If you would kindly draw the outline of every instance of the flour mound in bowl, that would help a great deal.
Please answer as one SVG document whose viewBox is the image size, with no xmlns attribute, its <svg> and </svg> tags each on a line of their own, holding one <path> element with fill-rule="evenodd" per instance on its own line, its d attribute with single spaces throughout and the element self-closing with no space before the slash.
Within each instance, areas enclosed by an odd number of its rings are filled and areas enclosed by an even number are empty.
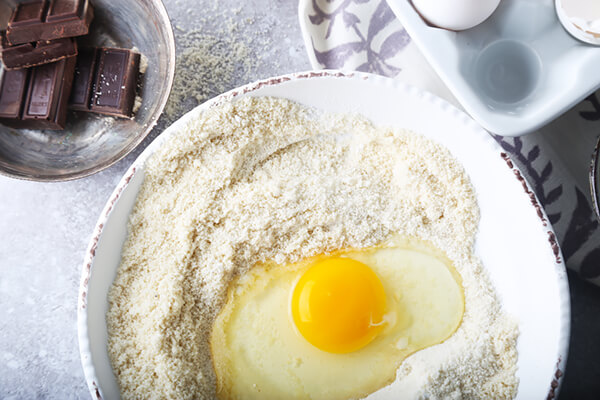
<svg viewBox="0 0 600 400">
<path fill-rule="evenodd" d="M 229 283 L 255 266 L 268 261 L 283 264 L 342 249 L 375 246 L 396 233 L 423 239 L 444 252 L 461 275 L 465 299 L 465 310 L 460 328 L 446 341 L 413 354 L 400 364 L 393 383 L 367 396 L 374 399 L 393 398 L 479 398 L 512 399 L 519 385 L 516 375 L 518 325 L 503 310 L 491 282 L 473 250 L 479 215 L 474 191 L 462 167 L 445 148 L 420 135 L 401 129 L 377 127 L 361 116 L 321 112 L 284 99 L 248 97 L 200 111 L 146 161 L 144 181 L 129 220 L 129 235 L 123 248 L 121 264 L 109 295 L 108 327 L 109 333 L 109 353 L 123 398 L 217 398 L 209 341 L 213 322 L 226 300 Z"/>
</svg>

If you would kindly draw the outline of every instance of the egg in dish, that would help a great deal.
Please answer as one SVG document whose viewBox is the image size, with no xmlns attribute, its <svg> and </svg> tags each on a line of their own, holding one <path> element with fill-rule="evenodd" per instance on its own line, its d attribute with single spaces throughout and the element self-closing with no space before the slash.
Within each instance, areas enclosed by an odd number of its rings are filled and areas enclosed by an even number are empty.
<svg viewBox="0 0 600 400">
<path fill-rule="evenodd" d="M 210 342 L 214 368 L 217 379 L 217 394 L 220 399 L 343 399 L 364 397 L 392 382 L 402 361 L 415 352 L 440 343 L 452 335 L 460 325 L 464 311 L 464 295 L 460 276 L 446 256 L 430 244 L 413 237 L 397 236 L 380 245 L 369 248 L 343 250 L 285 265 L 266 262 L 256 266 L 230 284 L 227 301 L 213 324 Z"/>
</svg>

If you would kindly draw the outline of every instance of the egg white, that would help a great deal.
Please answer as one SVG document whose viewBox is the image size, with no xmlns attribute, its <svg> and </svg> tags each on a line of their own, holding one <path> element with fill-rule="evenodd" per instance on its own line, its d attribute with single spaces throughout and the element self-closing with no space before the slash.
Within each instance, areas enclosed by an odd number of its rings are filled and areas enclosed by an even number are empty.
<svg viewBox="0 0 600 400">
<path fill-rule="evenodd" d="M 381 280 L 386 292 L 386 326 L 372 342 L 360 350 L 345 354 L 335 354 L 322 351 L 308 343 L 297 331 L 290 314 L 290 294 L 299 278 L 320 256 L 297 263 L 283 266 L 270 263 L 256 266 L 232 284 L 227 302 L 214 323 L 210 340 L 219 399 L 263 399 L 267 398 L 306 399 L 343 399 L 364 397 L 393 381 L 398 367 L 404 358 L 419 350 L 442 342 L 454 333 L 460 324 L 464 310 L 464 297 L 460 277 L 448 259 L 438 250 L 414 238 L 397 237 L 382 245 L 374 248 L 341 251 L 334 256 L 348 257 L 363 262 L 374 270 Z"/>
</svg>

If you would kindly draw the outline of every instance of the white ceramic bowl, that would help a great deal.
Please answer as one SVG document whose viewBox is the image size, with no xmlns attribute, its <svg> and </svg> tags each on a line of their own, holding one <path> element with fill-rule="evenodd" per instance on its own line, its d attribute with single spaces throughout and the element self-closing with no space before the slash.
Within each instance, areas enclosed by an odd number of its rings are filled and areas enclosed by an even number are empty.
<svg viewBox="0 0 600 400">
<path fill-rule="evenodd" d="M 600 87 L 600 52 L 597 47 L 580 42 L 564 30 L 556 14 L 554 0 L 502 0 L 492 16 L 476 27 L 463 31 L 455 32 L 430 26 L 421 18 L 408 0 L 387 0 L 390 7 L 433 68 L 465 109 L 485 128 L 491 132 L 505 136 L 516 136 L 528 133 L 546 124 L 566 111 Z"/>
<path fill-rule="evenodd" d="M 107 293 L 114 279 L 120 260 L 121 249 L 127 234 L 127 220 L 144 177 L 144 165 L 149 156 L 174 135 L 186 122 L 204 109 L 229 100 L 245 96 L 278 96 L 329 111 L 361 113 L 377 124 L 400 126 L 418 132 L 446 146 L 463 165 L 475 188 L 480 206 L 481 216 L 475 251 L 485 265 L 507 311 L 519 320 L 520 335 L 518 343 L 518 376 L 520 380 L 518 399 L 546 398 L 550 393 L 555 394 L 565 366 L 570 328 L 570 314 L 568 284 L 560 250 L 548 220 L 531 189 L 508 157 L 490 136 L 468 116 L 442 100 L 418 89 L 381 76 L 361 73 L 345 74 L 334 70 L 287 75 L 250 84 L 223 94 L 189 112 L 157 138 L 136 160 L 117 186 L 100 217 L 85 257 L 78 303 L 78 326 L 81 357 L 87 382 L 94 398 L 119 398 L 119 389 L 108 358 L 106 321 Z"/>
</svg>

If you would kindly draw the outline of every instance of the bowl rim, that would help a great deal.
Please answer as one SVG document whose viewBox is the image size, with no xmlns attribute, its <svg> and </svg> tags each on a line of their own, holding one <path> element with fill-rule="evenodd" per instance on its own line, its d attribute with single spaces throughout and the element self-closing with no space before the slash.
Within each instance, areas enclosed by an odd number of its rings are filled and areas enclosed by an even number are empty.
<svg viewBox="0 0 600 400">
<path fill-rule="evenodd" d="M 140 144 L 149 134 L 154 128 L 163 112 L 171 92 L 176 69 L 176 47 L 172 24 L 170 18 L 162 0 L 150 0 L 155 4 L 158 15 L 165 23 L 167 44 L 172 50 L 168 57 L 167 75 L 165 79 L 166 83 L 166 89 L 157 109 L 157 112 L 152 115 L 144 130 L 132 141 L 118 153 L 105 162 L 101 164 L 78 171 L 58 175 L 38 173 L 36 174 L 27 174 L 19 171 L 9 165 L 4 163 L 0 163 L 0 175 L 12 178 L 23 180 L 43 182 L 63 182 L 83 178 L 95 174 L 108 168 L 124 158 Z"/>
<path fill-rule="evenodd" d="M 597 140 L 592 154 L 589 173 L 589 182 L 590 188 L 591 200 L 595 215 L 600 222 L 600 181 L 599 183 L 600 175 L 600 135 Z"/>
<path fill-rule="evenodd" d="M 86 381 L 92 397 L 99 399 L 103 398 L 96 380 L 95 366 L 92 364 L 87 322 L 88 317 L 87 304 L 88 286 L 92 273 L 97 247 L 113 208 L 132 179 L 148 159 L 171 135 L 160 135 L 132 164 L 116 186 L 99 217 L 88 245 L 83 263 L 78 296 L 77 319 L 79 350 Z M 554 257 L 554 264 L 558 287 L 562 297 L 560 307 L 557 312 L 560 316 L 559 352 L 551 382 L 548 382 L 548 398 L 555 398 L 559 393 L 566 367 L 569 345 L 571 325 L 570 320 L 570 293 L 563 256 L 552 226 L 548 221 L 546 213 L 529 183 L 523 177 L 518 167 L 493 139 L 488 135 L 489 143 L 498 147 L 501 156 L 512 171 L 527 195 L 548 235 L 548 244 Z M 253 92 L 265 86 L 277 85 L 285 82 L 316 78 L 335 78 L 369 80 L 378 82 L 385 81 L 393 82 L 393 86 L 417 92 L 422 96 L 435 99 L 437 103 L 454 110 L 453 112 L 463 114 L 462 118 L 470 120 L 471 124 L 476 124 L 482 132 L 487 134 L 471 117 L 437 96 L 414 86 L 370 73 L 333 70 L 312 70 L 282 75 L 253 82 L 233 89 L 211 99 L 191 110 L 164 130 L 173 131 L 172 125 L 183 125 L 197 108 L 208 109 L 232 100 L 238 96 Z"/>
</svg>

